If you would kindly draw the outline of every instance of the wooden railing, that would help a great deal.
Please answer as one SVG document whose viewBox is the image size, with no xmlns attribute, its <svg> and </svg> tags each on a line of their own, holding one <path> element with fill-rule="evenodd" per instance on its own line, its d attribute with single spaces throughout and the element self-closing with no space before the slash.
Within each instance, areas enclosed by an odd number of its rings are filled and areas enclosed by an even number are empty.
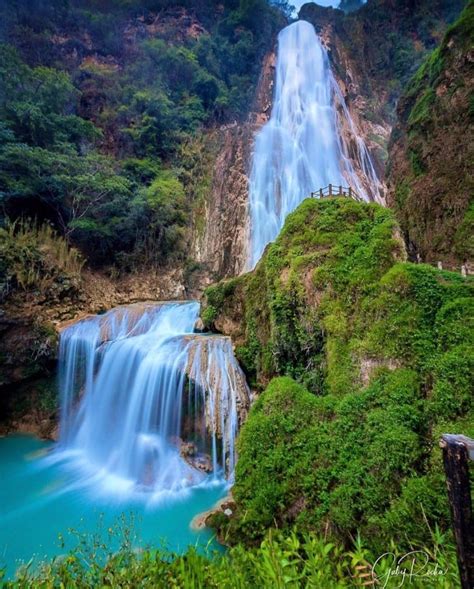
<svg viewBox="0 0 474 589">
<path fill-rule="evenodd" d="M 321 188 L 315 192 L 311 192 L 311 198 L 319 198 L 332 197 L 343 196 L 351 198 L 359 202 L 365 202 L 363 198 L 362 198 L 356 193 L 352 187 L 346 187 L 338 185 L 329 184 L 327 187 Z"/>
<path fill-rule="evenodd" d="M 462 589 L 472 589 L 474 585 L 474 519 L 473 515 L 470 484 L 469 461 L 474 460 L 474 440 L 462 435 L 444 434 L 439 442 L 442 449 L 444 466 L 446 476 L 448 496 L 451 509 L 452 523 L 454 535 L 456 541 L 458 562 Z"/>
</svg>

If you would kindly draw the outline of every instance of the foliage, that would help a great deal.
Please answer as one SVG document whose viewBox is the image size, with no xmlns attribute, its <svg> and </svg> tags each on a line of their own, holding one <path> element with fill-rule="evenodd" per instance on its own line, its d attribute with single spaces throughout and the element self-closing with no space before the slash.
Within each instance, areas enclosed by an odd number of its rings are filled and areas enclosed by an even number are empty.
<svg viewBox="0 0 474 589">
<path fill-rule="evenodd" d="M 222 282 L 206 292 L 216 325 L 226 325 L 226 317 L 236 322 L 231 310 L 240 309 L 244 341 L 236 350 L 244 366 L 261 387 L 274 375 L 293 376 L 307 389 L 286 378 L 273 380 L 252 409 L 241 431 L 234 494 L 238 509 L 228 522 L 219 522 L 231 541 L 257 542 L 269 527 L 286 528 L 296 522 L 299 529 L 325 531 L 345 540 L 359 530 L 379 550 L 394 535 L 402 546 L 407 538 L 426 541 L 426 520 L 447 529 L 449 516 L 437 439 L 442 427 L 472 435 L 473 344 L 473 280 L 425 265 L 402 262 L 404 254 L 391 211 L 374 204 L 362 204 L 341 198 L 323 200 L 307 199 L 289 216 L 279 237 L 268 249 L 254 272 L 235 279 L 232 291 Z"/>
<path fill-rule="evenodd" d="M 35 291 L 44 294 L 58 283 L 65 292 L 73 291 L 77 288 L 84 262 L 78 251 L 69 247 L 65 239 L 58 235 L 49 224 L 40 225 L 28 220 L 18 220 L 14 222 L 8 221 L 5 227 L 0 228 L 0 297 L 5 297 L 17 288 L 26 291 Z"/>
<path fill-rule="evenodd" d="M 346 12 L 351 12 L 357 10 L 363 6 L 364 2 L 364 0 L 341 0 L 338 6 L 339 10 L 343 10 Z"/>
<path fill-rule="evenodd" d="M 256 587 L 264 589 L 310 587 L 322 587 L 332 589 L 361 586 L 363 573 L 372 574 L 389 588 L 399 586 L 400 577 L 390 578 L 390 572 L 394 570 L 396 561 L 403 556 L 392 541 L 387 547 L 394 554 L 383 557 L 376 563 L 377 555 L 370 552 L 359 536 L 348 549 L 312 534 L 299 534 L 294 531 L 286 535 L 269 533 L 257 548 L 247 549 L 240 545 L 232 548 L 225 554 L 201 553 L 191 547 L 182 555 L 171 554 L 164 550 L 146 550 L 138 554 L 133 545 L 133 534 L 125 531 L 119 539 L 121 543 L 119 550 L 114 553 L 109 552 L 110 540 L 105 546 L 100 539 L 81 538 L 77 549 L 48 563 L 44 563 L 36 574 L 30 569 L 31 563 L 17 573 L 17 581 L 4 581 L 4 589 L 23 588 L 75 587 L 82 589 L 97 587 L 174 587 L 198 589 L 244 589 Z M 459 584 L 454 547 L 448 538 L 435 529 L 428 546 L 413 545 L 412 549 L 422 550 L 427 559 L 426 573 L 437 569 L 436 587 L 450 589 Z M 422 575 L 411 578 L 410 583 L 414 588 L 431 587 L 429 576 Z M 118 535 L 113 527 L 108 536 Z M 411 562 L 405 562 L 408 574 Z"/>
<path fill-rule="evenodd" d="M 12 218 L 28 216 L 51 221 L 69 242 L 80 248 L 94 266 L 115 263 L 128 270 L 138 264 L 161 264 L 185 255 L 189 235 L 184 229 L 189 222 L 195 196 L 194 186 L 164 186 L 172 182 L 180 182 L 183 147 L 194 143 L 203 127 L 245 116 L 254 91 L 262 57 L 274 41 L 274 34 L 285 23 L 284 3 L 277 7 L 262 0 L 223 3 L 194 1 L 142 0 L 135 2 L 116 0 L 101 4 L 92 0 L 54 1 L 48 4 L 22 1 L 1 6 L 0 51 L 0 197 L 3 211 Z M 143 26 L 145 32 L 130 40 L 126 31 Z M 158 31 L 149 26 L 159 14 L 164 24 Z"/>
</svg>

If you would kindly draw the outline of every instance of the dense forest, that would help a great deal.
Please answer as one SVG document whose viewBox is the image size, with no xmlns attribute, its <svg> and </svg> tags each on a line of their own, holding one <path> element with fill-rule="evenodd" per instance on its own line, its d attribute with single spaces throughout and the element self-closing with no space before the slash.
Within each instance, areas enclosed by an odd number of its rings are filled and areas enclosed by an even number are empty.
<svg viewBox="0 0 474 589">
<path fill-rule="evenodd" d="M 456 588 L 460 583 L 439 439 L 445 432 L 473 437 L 474 314 L 472 181 L 474 0 L 342 0 L 337 9 L 308 2 L 297 16 L 290 2 L 259 0 L 17 0 L 0 3 L 0 440 L 0 461 L 5 463 L 4 515 L 0 518 L 0 580 L 7 587 L 204 587 L 228 588 L 318 587 L 401 586 L 395 567 L 415 550 L 426 555 L 427 572 L 410 579 L 411 587 Z M 349 161 L 348 171 L 329 178 L 329 198 L 323 198 L 323 181 L 311 188 L 320 199 L 301 195 L 254 267 L 243 259 L 254 234 L 251 197 L 256 175 L 274 188 L 276 209 L 284 208 L 285 180 L 310 175 L 305 167 L 314 153 L 330 153 L 330 135 L 335 133 L 335 168 Z M 8 552 L 29 524 L 23 510 L 47 532 L 47 518 L 64 509 L 59 545 L 50 549 L 40 534 L 29 564 L 12 566 Z M 379 198 L 353 193 L 353 183 L 371 167 L 384 188 Z M 89 532 L 65 540 L 71 514 L 82 500 Z M 291 146 L 304 143 L 305 117 L 317 114 L 319 125 L 298 158 L 290 158 Z M 258 149 L 273 150 L 284 162 L 258 171 Z M 35 472 L 56 473 L 22 491 L 28 467 L 38 462 Z M 281 33 L 303 22 L 312 29 L 293 28 L 292 55 L 282 55 Z M 139 513 L 145 523 L 108 523 L 120 510 Z M 321 123 L 325 92 L 331 95 L 330 127 Z M 328 81 L 315 89 L 302 78 L 316 73 Z M 145 503 L 161 490 L 167 500 Z M 320 56 L 317 64 L 305 62 L 305 54 Z M 101 524 L 95 518 L 101 505 L 106 515 Z M 97 492 L 104 471 L 112 476 Z M 307 42 L 317 46 L 319 53 L 309 53 Z M 274 223 L 268 208 L 263 223 Z M 133 479 L 133 493 L 122 483 Z"/>
<path fill-rule="evenodd" d="M 90 264 L 119 263 L 121 268 L 147 262 L 158 263 L 182 258 L 186 252 L 184 230 L 192 204 L 192 172 L 200 153 L 190 140 L 201 127 L 242 119 L 251 100 L 263 55 L 268 50 L 285 21 L 284 13 L 264 2 L 192 3 L 188 14 L 186 2 L 99 2 L 8 2 L 2 13 L 1 88 L 2 150 L 0 156 L 3 214 L 12 219 L 23 216 L 52 222 L 55 228 L 86 256 Z"/>
</svg>

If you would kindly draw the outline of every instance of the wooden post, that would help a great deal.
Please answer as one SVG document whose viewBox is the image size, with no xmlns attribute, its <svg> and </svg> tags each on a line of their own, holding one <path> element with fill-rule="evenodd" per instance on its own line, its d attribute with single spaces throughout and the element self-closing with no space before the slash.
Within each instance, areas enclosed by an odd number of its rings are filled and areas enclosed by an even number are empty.
<svg viewBox="0 0 474 589">
<path fill-rule="evenodd" d="M 438 269 L 441 270 L 443 269 L 443 266 L 441 261 L 438 261 L 437 264 Z"/>
<path fill-rule="evenodd" d="M 339 189 L 339 195 L 342 195 L 343 194 L 342 187 L 340 184 Z"/>
<path fill-rule="evenodd" d="M 474 441 L 460 435 L 444 434 L 441 439 L 440 444 L 443 451 L 443 459 L 447 482 L 447 488 L 451 511 L 453 529 L 457 547 L 457 555 L 462 589 L 472 589 L 474 585 L 474 523 L 471 500 L 469 474 L 469 458 L 474 459 Z"/>
<path fill-rule="evenodd" d="M 331 198 L 332 194 L 332 184 L 329 184 L 328 189 L 329 187 L 329 195 Z"/>
<path fill-rule="evenodd" d="M 322 199 L 324 195 L 323 193 L 323 189 L 321 187 L 320 190 L 320 198 Z"/>
<path fill-rule="evenodd" d="M 465 264 L 464 263 L 461 267 L 461 274 L 463 277 L 467 277 L 467 268 Z"/>
<path fill-rule="evenodd" d="M 350 185 L 348 189 L 349 195 L 349 197 L 352 198 L 352 189 Z"/>
</svg>

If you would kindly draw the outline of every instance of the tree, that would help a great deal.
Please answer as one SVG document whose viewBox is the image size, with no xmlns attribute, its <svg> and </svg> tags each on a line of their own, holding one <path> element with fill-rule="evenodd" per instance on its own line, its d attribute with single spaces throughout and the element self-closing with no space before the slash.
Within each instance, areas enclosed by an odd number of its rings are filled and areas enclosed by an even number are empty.
<svg viewBox="0 0 474 589">
<path fill-rule="evenodd" d="M 339 9 L 345 11 L 346 13 L 355 11 L 365 4 L 365 0 L 341 0 L 338 6 Z"/>
</svg>

